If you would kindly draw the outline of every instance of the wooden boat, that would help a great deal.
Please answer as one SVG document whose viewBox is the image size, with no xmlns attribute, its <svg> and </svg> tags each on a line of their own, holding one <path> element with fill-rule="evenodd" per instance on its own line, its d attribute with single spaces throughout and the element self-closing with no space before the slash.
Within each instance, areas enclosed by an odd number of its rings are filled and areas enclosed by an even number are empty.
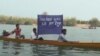
<svg viewBox="0 0 100 56">
<path fill-rule="evenodd" d="M 21 39 L 7 38 L 0 38 L 0 40 L 6 41 L 10 41 L 15 42 L 25 43 L 38 44 L 48 45 L 61 46 L 70 46 L 74 47 L 87 48 L 100 48 L 100 43 L 95 43 L 83 42 L 85 43 L 81 42 L 76 42 L 72 41 L 68 42 L 61 42 L 53 40 L 35 40 L 25 39 Z"/>
</svg>

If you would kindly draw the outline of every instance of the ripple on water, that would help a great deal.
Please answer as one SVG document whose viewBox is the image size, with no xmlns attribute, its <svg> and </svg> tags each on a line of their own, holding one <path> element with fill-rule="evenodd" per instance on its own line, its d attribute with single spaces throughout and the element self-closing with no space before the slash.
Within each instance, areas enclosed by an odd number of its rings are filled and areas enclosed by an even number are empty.
<svg viewBox="0 0 100 56">
<path fill-rule="evenodd" d="M 98 49 L 87 49 L 83 48 L 69 47 L 54 46 L 50 45 L 40 45 L 32 44 L 20 43 L 6 42 L 2 42 L 4 41 L 0 42 L 0 56 L 85 56 L 83 55 L 88 56 L 100 56 L 100 50 Z"/>
</svg>

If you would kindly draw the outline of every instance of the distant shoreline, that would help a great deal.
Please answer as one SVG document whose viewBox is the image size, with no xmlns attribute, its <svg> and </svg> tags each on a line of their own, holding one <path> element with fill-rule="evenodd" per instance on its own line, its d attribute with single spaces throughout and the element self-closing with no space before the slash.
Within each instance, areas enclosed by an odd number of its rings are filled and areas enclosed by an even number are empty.
<svg viewBox="0 0 100 56">
<path fill-rule="evenodd" d="M 87 24 L 76 24 L 75 27 L 83 28 L 87 28 L 91 25 Z"/>
<path fill-rule="evenodd" d="M 20 23 L 18 24 L 25 25 L 30 25 L 37 24 L 37 19 L 24 17 L 20 17 L 8 16 L 0 15 L 0 24 L 13 24 L 11 25 L 15 24 Z M 67 18 L 63 19 L 63 25 L 65 26 L 69 26 L 82 27 L 88 27 L 89 25 L 89 24 L 94 27 L 100 27 L 100 21 L 96 18 L 92 18 L 91 20 L 87 21 L 78 20 L 74 17 L 69 17 L 71 18 Z"/>
</svg>

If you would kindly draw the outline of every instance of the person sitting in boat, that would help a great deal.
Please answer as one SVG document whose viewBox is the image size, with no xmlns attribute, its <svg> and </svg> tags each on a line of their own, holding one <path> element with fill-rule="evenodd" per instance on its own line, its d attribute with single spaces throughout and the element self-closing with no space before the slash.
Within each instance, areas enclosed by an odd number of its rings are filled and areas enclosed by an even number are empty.
<svg viewBox="0 0 100 56">
<path fill-rule="evenodd" d="M 36 28 L 33 28 L 31 35 L 31 39 L 37 39 L 37 37 Z"/>
<path fill-rule="evenodd" d="M 21 35 L 21 29 L 19 25 L 20 24 L 16 24 L 16 28 L 10 33 L 14 34 L 15 32 L 15 38 L 19 39 L 17 38 L 23 38 L 24 40 L 25 36 L 23 35 Z"/>
<path fill-rule="evenodd" d="M 58 38 L 58 41 L 63 42 L 67 42 L 67 40 L 65 38 L 66 33 L 66 29 L 62 29 L 61 32 L 61 33 Z"/>
<path fill-rule="evenodd" d="M 42 36 L 41 38 L 40 36 L 38 39 L 37 32 L 36 28 L 33 28 L 31 35 L 31 39 L 36 40 L 43 40 Z"/>
<path fill-rule="evenodd" d="M 2 35 L 0 37 L 7 37 L 11 34 L 5 30 L 3 30 Z"/>
<path fill-rule="evenodd" d="M 4 37 L 6 37 L 10 35 L 10 33 L 5 30 L 3 30 L 3 33 L 2 33 Z"/>
</svg>

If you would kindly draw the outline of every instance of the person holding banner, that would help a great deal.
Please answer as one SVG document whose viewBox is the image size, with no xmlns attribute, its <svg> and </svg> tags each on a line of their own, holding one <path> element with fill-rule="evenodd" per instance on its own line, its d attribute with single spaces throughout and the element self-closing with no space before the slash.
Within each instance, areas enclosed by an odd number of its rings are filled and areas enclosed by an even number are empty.
<svg viewBox="0 0 100 56">
<path fill-rule="evenodd" d="M 66 33 L 66 29 L 62 29 L 61 32 L 61 33 L 58 38 L 58 41 L 63 42 L 67 42 L 67 40 L 65 38 Z"/>
</svg>

